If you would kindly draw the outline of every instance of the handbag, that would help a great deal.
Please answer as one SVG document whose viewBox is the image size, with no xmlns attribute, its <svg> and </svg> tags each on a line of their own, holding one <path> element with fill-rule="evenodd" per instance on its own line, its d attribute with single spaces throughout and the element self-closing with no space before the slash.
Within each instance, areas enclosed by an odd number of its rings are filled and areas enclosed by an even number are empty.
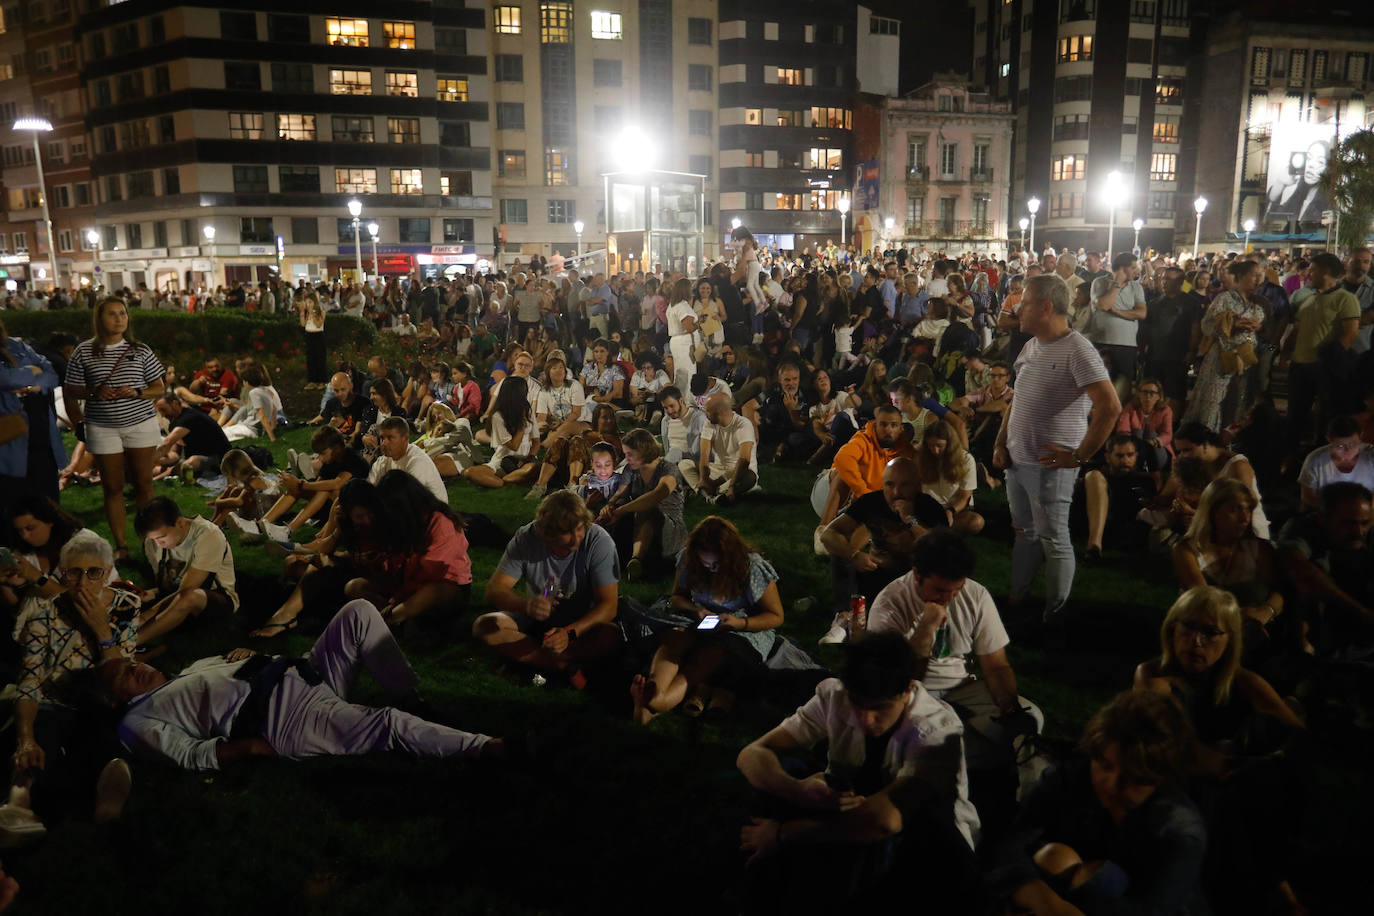
<svg viewBox="0 0 1374 916">
<path fill-rule="evenodd" d="M 28 435 L 28 424 L 24 414 L 20 412 L 0 415 L 0 446 L 24 437 Z"/>
<path fill-rule="evenodd" d="M 1259 361 L 1253 347 L 1250 343 L 1246 342 L 1232 349 L 1223 349 L 1220 354 L 1221 367 L 1225 375 L 1239 374 Z"/>
</svg>

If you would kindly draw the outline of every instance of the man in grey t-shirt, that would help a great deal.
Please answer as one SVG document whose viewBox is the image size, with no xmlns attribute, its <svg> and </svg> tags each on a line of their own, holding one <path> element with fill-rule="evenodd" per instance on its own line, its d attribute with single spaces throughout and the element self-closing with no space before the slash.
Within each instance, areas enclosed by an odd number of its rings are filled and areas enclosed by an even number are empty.
<svg viewBox="0 0 1374 916">
<path fill-rule="evenodd" d="M 487 584 L 486 599 L 494 610 L 478 617 L 473 626 L 474 636 L 504 657 L 539 669 L 567 674 L 576 687 L 586 682 L 579 670 L 584 663 L 609 653 L 622 641 L 615 620 L 618 603 L 619 566 L 614 541 L 608 532 L 593 524 L 595 518 L 578 495 L 562 489 L 543 498 L 533 522 L 517 530 Z M 521 579 L 526 583 L 523 595 L 516 591 Z"/>
<path fill-rule="evenodd" d="M 1122 407 L 1100 358 L 1085 338 L 1068 327 L 1069 289 L 1058 276 L 1038 276 L 1028 280 L 1018 314 L 1021 330 L 1032 336 L 1016 362 L 1016 398 L 1004 414 L 994 449 L 994 465 L 1006 469 L 1007 494 L 1015 535 L 1010 601 L 1015 605 L 1024 600 L 1041 565 L 1046 565 L 1045 622 L 1055 624 L 1071 590 L 1076 565 L 1067 522 L 1078 468 L 1100 448 L 1114 429 Z"/>
<path fill-rule="evenodd" d="M 1093 311 L 1086 334 L 1108 363 L 1112 378 L 1124 378 L 1129 382 L 1134 383 L 1137 357 L 1139 322 L 1147 317 L 1145 293 L 1139 281 L 1139 268 L 1135 254 L 1124 252 L 1112 259 L 1113 275 L 1095 278 L 1091 288 L 1091 306 Z"/>
</svg>

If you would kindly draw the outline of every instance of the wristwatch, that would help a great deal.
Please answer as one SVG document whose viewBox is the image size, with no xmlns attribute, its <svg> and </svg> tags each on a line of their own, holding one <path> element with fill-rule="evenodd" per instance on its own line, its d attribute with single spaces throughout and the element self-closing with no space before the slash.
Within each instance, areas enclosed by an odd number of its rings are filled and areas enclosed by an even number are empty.
<svg viewBox="0 0 1374 916">
<path fill-rule="evenodd" d="M 569 626 L 564 628 L 568 636 L 569 642 L 574 641 L 578 638 L 578 634 L 572 626 Z"/>
<path fill-rule="evenodd" d="M 43 588 L 52 581 L 52 577 L 46 573 L 41 575 L 31 583 L 36 587 Z"/>
</svg>

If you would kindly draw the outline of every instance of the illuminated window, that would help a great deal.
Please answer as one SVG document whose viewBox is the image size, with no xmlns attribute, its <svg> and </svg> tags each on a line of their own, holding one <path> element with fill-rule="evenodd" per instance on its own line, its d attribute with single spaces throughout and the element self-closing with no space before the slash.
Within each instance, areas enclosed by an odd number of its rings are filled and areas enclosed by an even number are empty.
<svg viewBox="0 0 1374 916">
<path fill-rule="evenodd" d="M 501 150 L 498 159 L 498 177 L 509 178 L 524 178 L 526 174 L 526 155 L 524 150 Z"/>
<path fill-rule="evenodd" d="M 763 167 L 764 163 L 764 154 L 762 150 L 747 150 L 745 153 L 745 167 Z"/>
<path fill-rule="evenodd" d="M 562 44 L 571 42 L 573 25 L 573 4 L 564 0 L 555 0 L 555 2 L 545 2 L 540 4 L 540 39 L 542 44 Z"/>
<path fill-rule="evenodd" d="M 423 194 L 423 189 L 420 169 L 391 169 L 391 194 Z"/>
<path fill-rule="evenodd" d="M 388 118 L 388 131 L 390 142 L 395 143 L 405 143 L 416 144 L 420 142 L 420 123 L 418 118 Z"/>
<path fill-rule="evenodd" d="M 781 210 L 803 210 L 803 195 L 799 194 L 776 193 L 776 209 Z"/>
<path fill-rule="evenodd" d="M 777 120 L 777 126 L 800 127 L 804 126 L 804 122 L 801 110 L 793 110 L 783 109 L 778 111 Z"/>
<path fill-rule="evenodd" d="M 618 40 L 622 38 L 622 17 L 619 12 L 591 11 L 591 22 L 592 38 L 597 39 Z"/>
<path fill-rule="evenodd" d="M 811 127 L 822 128 L 849 129 L 853 126 L 851 111 L 841 108 L 811 107 Z"/>
<path fill-rule="evenodd" d="M 1092 50 L 1093 36 L 1089 35 L 1072 35 L 1060 39 L 1058 47 L 1058 62 L 1067 62 L 1088 61 L 1092 60 L 1093 54 Z"/>
<path fill-rule="evenodd" d="M 372 74 L 370 70 L 338 70 L 330 69 L 330 86 L 331 94 L 356 95 L 372 95 Z"/>
<path fill-rule="evenodd" d="M 1151 158 L 1150 180 L 1171 181 L 1176 179 L 1177 154 L 1169 153 L 1154 153 Z"/>
<path fill-rule="evenodd" d="M 317 139 L 315 114 L 277 114 L 277 130 L 279 139 L 286 140 L 306 140 L 313 141 Z"/>
<path fill-rule="evenodd" d="M 498 6 L 493 9 L 493 20 L 496 33 L 516 35 L 521 34 L 521 8 L 517 6 Z"/>
<path fill-rule="evenodd" d="M 836 190 L 812 190 L 810 194 L 809 209 L 814 211 L 835 210 L 843 192 Z"/>
<path fill-rule="evenodd" d="M 762 109 L 756 108 L 745 109 L 745 118 L 744 123 L 747 125 L 762 125 Z"/>
<path fill-rule="evenodd" d="M 236 112 L 228 112 L 229 133 L 230 139 L 253 140 L 262 139 L 264 116 L 260 113 Z"/>
<path fill-rule="evenodd" d="M 1154 120 L 1153 137 L 1154 142 L 1165 143 L 1179 143 L 1179 116 L 1172 116 L 1160 115 Z"/>
<path fill-rule="evenodd" d="M 1055 181 L 1074 180 L 1082 180 L 1085 176 L 1086 156 L 1070 154 L 1053 158 L 1051 165 L 1051 180 Z"/>
<path fill-rule="evenodd" d="M 777 82 L 782 85 L 791 85 L 798 86 L 803 85 L 803 70 L 796 68 L 777 68 Z"/>
<path fill-rule="evenodd" d="M 415 23 L 407 21 L 388 21 L 383 23 L 383 29 L 387 42 L 387 47 L 395 49 L 415 49 Z"/>
<path fill-rule="evenodd" d="M 1182 105 L 1182 81 L 1177 79 L 1161 79 L 1156 81 L 1156 89 L 1155 100 L 1157 105 Z"/>
<path fill-rule="evenodd" d="M 563 186 L 571 183 L 571 156 L 567 151 L 556 149 L 547 149 L 545 153 L 545 186 Z"/>
<path fill-rule="evenodd" d="M 838 149 L 812 148 L 809 152 L 805 167 L 812 169 L 818 169 L 837 170 L 842 168 L 842 151 Z"/>
<path fill-rule="evenodd" d="M 471 171 L 445 171 L 440 174 L 441 194 L 445 196 L 470 196 L 473 192 L 473 175 Z"/>
<path fill-rule="evenodd" d="M 331 45 L 341 45 L 359 47 L 369 47 L 369 39 L 368 21 L 364 19 L 340 18 L 326 18 L 326 31 L 327 43 Z"/>
<path fill-rule="evenodd" d="M 451 77 L 440 77 L 437 81 L 436 97 L 438 101 L 455 102 L 468 102 L 468 83 L 466 79 Z"/>
<path fill-rule="evenodd" d="M 336 168 L 336 193 L 377 193 L 377 170 L 373 168 Z"/>
<path fill-rule="evenodd" d="M 398 71 L 388 70 L 385 75 L 386 85 L 386 93 L 389 96 L 418 98 L 418 74 L 414 71 Z"/>
</svg>

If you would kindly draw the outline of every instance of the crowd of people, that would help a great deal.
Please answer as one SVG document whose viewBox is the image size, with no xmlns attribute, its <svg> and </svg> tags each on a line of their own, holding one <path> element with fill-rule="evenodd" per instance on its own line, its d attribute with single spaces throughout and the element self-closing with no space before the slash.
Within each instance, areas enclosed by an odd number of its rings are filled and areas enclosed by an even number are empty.
<svg viewBox="0 0 1374 916">
<path fill-rule="evenodd" d="M 14 627 L 7 660 L 15 687 L 13 775 L 0 836 L 35 839 L 95 788 L 94 820 L 118 818 L 140 758 L 211 771 L 249 754 L 298 758 L 379 751 L 516 761 L 529 752 L 522 740 L 471 733 L 438 721 L 395 635 L 404 628 L 475 643 L 536 684 L 611 682 L 625 670 L 624 708 L 641 725 L 665 714 L 725 715 L 771 671 L 805 671 L 815 695 L 738 755 L 755 800 L 740 836 L 745 911 L 813 911 L 863 904 L 921 881 L 922 895 L 964 912 L 1100 913 L 1305 912 L 1291 875 L 1310 733 L 1340 710 L 1362 719 L 1374 625 L 1374 361 L 1371 253 L 1227 253 L 1196 260 L 1092 252 L 950 257 L 923 249 L 770 252 L 739 227 L 730 255 L 703 274 L 557 271 L 539 257 L 484 275 L 231 288 L 193 301 L 183 293 L 53 296 L 35 306 L 90 309 L 90 339 L 0 340 L 0 476 L 6 492 L 0 596 Z M 1042 709 L 1019 692 L 1008 630 L 1063 651 L 1079 563 L 1177 579 L 1179 598 L 1162 615 L 1158 657 L 1120 675 L 1124 692 L 1092 716 L 1072 752 L 1049 752 Z M 186 382 L 132 331 L 134 309 L 222 305 L 296 312 L 306 339 L 309 412 L 290 419 L 267 366 L 213 355 Z M 196 618 L 239 612 L 235 551 L 278 555 L 290 588 L 276 608 L 244 608 L 254 640 L 320 627 L 305 657 L 233 649 L 168 678 L 145 659 Z M 785 607 L 777 584 L 788 576 L 750 543 L 750 506 L 808 502 L 817 519 L 809 546 L 828 566 L 832 589 Z M 408 364 L 329 362 L 322 328 L 342 311 L 419 342 Z M 465 487 L 524 489 L 533 518 L 510 535 L 463 508 Z M 780 627 L 788 616 L 816 614 L 844 658 L 834 676 Z M 91 531 L 60 505 L 68 486 L 85 480 L 102 485 L 108 538 Z M 975 578 L 979 557 L 1010 541 L 1010 589 L 996 597 Z M 354 706 L 347 695 L 363 669 L 396 698 L 393 707 Z M 155 485 L 164 477 L 210 491 L 198 515 Z M 278 456 L 265 446 L 294 424 L 312 427 L 309 449 Z M 811 492 L 789 492 L 777 465 L 812 466 Z M 620 581 L 664 584 L 649 605 L 621 593 Z M 474 569 L 471 542 L 503 550 L 495 569 Z M 707 515 L 691 526 L 684 511 L 696 500 Z M 146 568 L 143 587 L 122 577 Z"/>
</svg>

